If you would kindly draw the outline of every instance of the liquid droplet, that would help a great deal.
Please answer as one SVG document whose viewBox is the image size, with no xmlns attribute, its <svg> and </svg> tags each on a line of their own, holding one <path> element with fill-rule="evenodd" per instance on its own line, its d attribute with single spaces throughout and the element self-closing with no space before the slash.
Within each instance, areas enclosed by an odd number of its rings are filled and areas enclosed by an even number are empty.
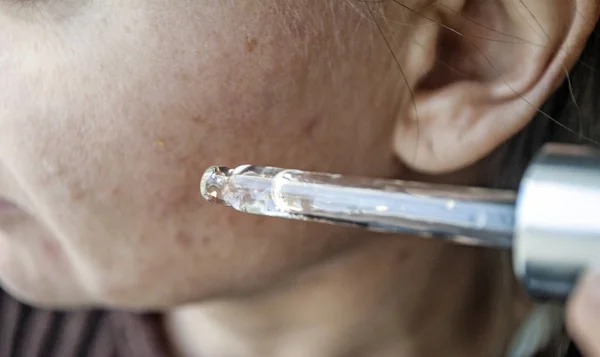
<svg viewBox="0 0 600 357">
<path fill-rule="evenodd" d="M 211 203 L 220 204 L 226 204 L 224 197 L 226 185 L 230 177 L 231 169 L 226 167 L 214 166 L 206 170 L 202 177 L 200 185 L 200 191 L 202 196 Z"/>
</svg>

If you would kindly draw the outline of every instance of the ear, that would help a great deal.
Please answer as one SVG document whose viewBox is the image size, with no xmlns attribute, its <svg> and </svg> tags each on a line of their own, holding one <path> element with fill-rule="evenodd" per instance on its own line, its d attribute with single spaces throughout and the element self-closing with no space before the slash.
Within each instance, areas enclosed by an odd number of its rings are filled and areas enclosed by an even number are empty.
<svg viewBox="0 0 600 357">
<path fill-rule="evenodd" d="M 577 60 L 597 22 L 599 8 L 597 0 L 562 0 L 558 1 L 538 0 L 447 0 L 432 2 L 420 9 L 412 8 L 428 26 L 412 26 L 412 37 L 419 48 L 411 48 L 403 59 L 403 71 L 408 74 L 421 73 L 419 77 L 407 78 L 413 92 L 414 104 L 404 106 L 398 116 L 394 139 L 395 153 L 413 170 L 430 173 L 441 173 L 459 170 L 477 162 L 523 128 L 534 116 L 539 108 L 550 95 L 565 79 L 569 70 Z"/>
</svg>

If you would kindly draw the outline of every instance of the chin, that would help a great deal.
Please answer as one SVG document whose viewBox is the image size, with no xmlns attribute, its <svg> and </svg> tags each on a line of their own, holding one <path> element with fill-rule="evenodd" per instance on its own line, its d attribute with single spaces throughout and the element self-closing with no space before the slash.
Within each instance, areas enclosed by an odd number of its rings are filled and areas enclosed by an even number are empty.
<svg viewBox="0 0 600 357">
<path fill-rule="evenodd" d="M 87 303 L 79 294 L 66 293 L 69 289 L 62 289 L 55 287 L 48 286 L 47 281 L 39 284 L 21 280 L 12 279 L 3 276 L 0 285 L 3 291 L 20 302 L 33 307 L 43 309 L 60 309 L 85 308 L 90 307 L 94 304 Z"/>
<path fill-rule="evenodd" d="M 53 301 L 53 299 L 49 299 L 47 294 L 45 297 L 41 294 L 31 290 L 32 289 L 27 289 L 17 284 L 12 284 L 2 281 L 2 290 L 13 298 L 24 304 L 32 306 L 38 308 L 54 308 L 61 304 L 57 301 Z"/>
</svg>

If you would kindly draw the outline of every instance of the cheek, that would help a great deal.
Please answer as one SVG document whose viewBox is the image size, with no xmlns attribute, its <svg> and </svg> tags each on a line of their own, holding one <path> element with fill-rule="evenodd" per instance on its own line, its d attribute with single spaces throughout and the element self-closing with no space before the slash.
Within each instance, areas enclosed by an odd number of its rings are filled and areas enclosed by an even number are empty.
<svg viewBox="0 0 600 357">
<path fill-rule="evenodd" d="M 9 71 L 9 90 L 0 95 L 0 194 L 18 198 L 63 250 L 40 244 L 35 255 L 49 262 L 63 254 L 85 290 L 111 301 L 127 304 L 145 299 L 156 301 L 209 294 L 264 282 L 347 245 L 346 232 L 331 228 L 271 220 L 240 214 L 226 208 L 209 206 L 199 195 L 199 181 L 203 171 L 210 165 L 256 164 L 349 173 L 363 166 L 370 175 L 387 175 L 388 161 L 372 162 L 374 149 L 353 139 L 359 138 L 356 123 L 371 115 L 369 106 L 360 107 L 353 94 L 343 97 L 338 83 L 324 81 L 321 72 L 329 73 L 332 55 L 323 53 L 323 62 L 298 52 L 305 47 L 290 42 L 290 34 L 257 27 L 250 33 L 257 38 L 248 42 L 248 29 L 233 22 L 223 28 L 239 30 L 218 34 L 199 25 L 210 18 L 200 16 L 189 21 L 175 17 L 168 21 L 140 18 L 124 11 L 99 18 L 110 22 L 109 29 L 95 22 L 46 43 L 15 44 L 14 56 L 0 65 Z M 347 66 L 352 83 L 365 83 L 353 68 L 368 66 Z M 340 131 L 338 119 L 354 132 Z M 166 289 L 155 281 L 168 281 L 172 289 Z M 303 31 L 303 41 L 311 41 L 310 32 Z M 348 102 L 358 107 L 343 111 Z M 123 33 L 125 23 L 135 24 Z M 175 23 L 182 28 L 166 30 Z M 323 52 L 332 46 L 324 41 Z M 40 28 L 40 38 L 48 37 Z M 138 291 L 148 292 L 143 298 Z"/>
<path fill-rule="evenodd" d="M 0 159 L 19 192 L 11 193 L 35 218 L 46 230 L 47 239 L 35 241 L 25 249 L 10 248 L 21 261 L 9 260 L 2 273 L 17 289 L 38 295 L 47 293 L 34 287 L 52 262 L 63 262 L 78 275 L 65 282 L 53 278 L 66 276 L 54 270 L 46 280 L 62 290 L 68 281 L 82 284 L 82 289 L 100 300 L 126 304 L 176 300 L 184 296 L 205 295 L 274 274 L 274 267 L 289 267 L 337 244 L 318 242 L 299 247 L 278 238 L 290 231 L 284 224 L 260 224 L 261 217 L 246 217 L 229 210 L 207 206 L 198 193 L 199 178 L 208 166 L 218 164 L 236 165 L 246 163 L 290 165 L 296 157 L 309 163 L 311 156 L 296 154 L 311 147 L 308 139 L 318 131 L 317 118 L 297 111 L 298 119 L 281 126 L 281 109 L 273 109 L 271 93 L 259 86 L 223 84 L 233 75 L 222 70 L 223 63 L 214 62 L 201 72 L 190 59 L 183 58 L 176 70 L 166 62 L 158 62 L 142 50 L 126 54 L 145 64 L 134 68 L 125 65 L 105 66 L 119 59 L 83 54 L 76 63 L 63 64 L 55 52 L 31 72 L 14 64 L 13 70 L 20 73 L 21 82 L 13 84 L 11 95 L 2 94 L 2 131 L 0 135 Z M 256 69 L 227 62 L 229 71 L 256 73 Z M 288 83 L 286 72 L 281 77 L 263 73 L 277 83 Z M 26 107 L 20 105 L 26 95 L 40 99 Z M 273 148 L 290 146 L 289 139 L 302 141 L 291 150 Z M 172 289 L 165 289 L 155 281 L 170 281 Z M 137 296 L 139 291 L 147 291 L 148 302 Z M 175 53 L 178 48 L 166 46 L 161 51 Z M 286 99 L 295 96 L 292 92 L 280 93 Z M 15 241 L 21 236 L 13 233 L 8 240 Z M 23 264 L 27 260 L 41 262 L 31 265 Z M 0 185 L 1 192 L 10 185 Z M 54 76 L 47 75 L 52 67 Z M 37 272 L 33 277 L 25 272 Z"/>
</svg>

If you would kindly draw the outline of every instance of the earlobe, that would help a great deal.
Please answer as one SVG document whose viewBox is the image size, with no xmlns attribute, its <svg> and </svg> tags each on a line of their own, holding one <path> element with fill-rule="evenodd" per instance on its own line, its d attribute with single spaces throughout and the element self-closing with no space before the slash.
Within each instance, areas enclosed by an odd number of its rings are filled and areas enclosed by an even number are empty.
<svg viewBox="0 0 600 357">
<path fill-rule="evenodd" d="M 439 30 L 436 36 L 419 36 L 419 27 L 415 27 L 414 37 L 431 41 L 420 46 L 428 51 L 410 51 L 404 71 L 419 71 L 413 64 L 432 63 L 426 74 L 412 83 L 413 105 L 404 106 L 398 116 L 394 137 L 394 149 L 405 164 L 418 171 L 436 174 L 459 170 L 477 162 L 523 128 L 534 116 L 538 109 L 565 78 L 568 71 L 577 60 L 598 19 L 598 5 L 597 1 L 571 0 L 552 2 L 545 0 L 533 0 L 518 2 L 507 0 L 485 1 L 467 0 L 461 2 L 461 8 L 452 8 L 442 3 L 428 7 L 422 15 L 434 21 Z"/>
</svg>

